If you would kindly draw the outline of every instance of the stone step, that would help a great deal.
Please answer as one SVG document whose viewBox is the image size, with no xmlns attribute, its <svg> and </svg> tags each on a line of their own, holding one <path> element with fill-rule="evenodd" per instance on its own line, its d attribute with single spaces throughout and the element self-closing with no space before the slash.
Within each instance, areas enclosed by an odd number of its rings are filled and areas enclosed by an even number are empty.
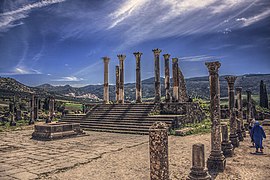
<svg viewBox="0 0 270 180">
<path fill-rule="evenodd" d="M 127 134 L 131 134 L 144 135 L 148 135 L 149 133 L 150 132 L 138 131 L 120 130 L 113 130 L 98 128 L 99 129 L 91 128 L 84 128 L 84 130 L 88 131 L 86 130 L 101 132 L 117 133 Z"/>
<path fill-rule="evenodd" d="M 100 129 L 104 130 L 117 131 L 126 131 L 141 132 L 149 132 L 149 127 L 140 128 L 136 127 L 132 128 L 128 127 L 117 127 L 101 126 L 82 126 L 81 125 L 82 129 L 86 130 L 85 129 L 91 130 L 92 129 Z"/>
<path fill-rule="evenodd" d="M 174 120 L 171 118 L 147 118 L 149 117 L 142 118 L 138 119 L 140 118 L 123 118 L 125 119 L 111 118 L 107 117 L 105 118 L 90 118 L 83 120 L 83 122 L 96 121 L 108 121 L 115 122 L 113 121 L 118 122 L 142 122 L 140 121 L 146 122 L 146 121 L 150 122 L 161 121 L 165 121 L 170 122 Z"/>
<path fill-rule="evenodd" d="M 108 125 L 121 125 L 130 126 L 128 125 L 135 126 L 150 126 L 156 121 L 149 121 L 143 122 L 145 121 L 140 122 L 136 122 L 130 121 L 132 122 L 122 121 L 117 121 L 119 122 L 113 121 L 88 121 L 86 122 L 81 122 L 81 125 L 93 125 L 97 124 Z M 172 124 L 172 122 L 168 121 L 161 121 L 164 122 L 167 124 Z"/>
</svg>

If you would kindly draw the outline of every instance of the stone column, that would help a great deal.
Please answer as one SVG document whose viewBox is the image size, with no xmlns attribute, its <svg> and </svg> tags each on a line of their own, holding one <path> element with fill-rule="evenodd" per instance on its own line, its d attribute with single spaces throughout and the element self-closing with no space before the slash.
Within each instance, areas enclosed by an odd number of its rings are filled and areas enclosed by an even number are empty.
<svg viewBox="0 0 270 180">
<path fill-rule="evenodd" d="M 141 77 L 141 64 L 140 66 L 141 62 L 140 64 L 141 59 L 141 55 L 144 54 L 140 52 L 137 52 L 133 53 L 136 59 L 136 103 L 141 103 L 142 101 L 142 92 Z"/>
<path fill-rule="evenodd" d="M 242 137 L 246 137 L 246 132 L 244 127 L 243 114 L 243 109 L 242 94 L 242 89 L 241 87 L 237 87 L 236 90 L 237 97 L 238 115 L 238 119 L 239 119 L 241 123 L 241 127 Z"/>
<path fill-rule="evenodd" d="M 119 66 L 116 66 L 115 70 L 116 72 L 116 85 L 115 89 L 116 93 L 116 103 L 120 102 L 119 101 L 119 87 L 120 81 L 119 83 L 120 78 L 119 75 L 120 71 L 119 70 Z"/>
<path fill-rule="evenodd" d="M 236 116 L 235 109 L 235 99 L 234 86 L 235 80 L 238 78 L 235 76 L 228 76 L 224 78 L 227 80 L 228 86 L 228 92 L 229 104 L 230 122 L 230 139 L 234 148 L 239 146 L 239 141 L 238 136 L 236 130 L 237 130 L 236 125 L 237 127 L 236 119 L 235 114 Z"/>
<path fill-rule="evenodd" d="M 172 62 L 173 76 L 173 96 L 172 101 L 174 102 L 178 102 L 179 100 L 179 84 L 178 69 L 178 58 L 172 58 Z"/>
<path fill-rule="evenodd" d="M 120 68 L 119 67 L 120 71 L 119 69 L 120 73 L 120 77 L 119 90 L 119 103 L 122 103 L 123 105 L 124 101 L 124 61 L 126 57 L 126 55 L 120 54 L 121 55 L 117 55 L 117 56 L 119 60 Z"/>
<path fill-rule="evenodd" d="M 103 57 L 104 65 L 104 86 L 103 99 L 105 104 L 109 103 L 109 76 L 108 78 L 109 64 L 108 66 L 110 59 L 109 57 Z"/>
<path fill-rule="evenodd" d="M 161 50 L 159 49 L 153 49 L 152 52 L 153 50 L 155 61 L 155 102 L 159 103 L 161 100 L 161 94 L 160 79 L 160 65 L 159 56 L 161 52 Z"/>
<path fill-rule="evenodd" d="M 242 120 L 238 119 L 236 121 L 237 129 L 236 127 L 236 132 L 238 136 L 239 141 L 243 141 L 244 140 L 242 135 L 241 122 L 241 121 Z"/>
<path fill-rule="evenodd" d="M 34 120 L 36 121 L 38 118 L 38 99 L 39 101 L 38 97 L 35 96 L 34 99 Z"/>
<path fill-rule="evenodd" d="M 165 102 L 168 102 L 166 103 L 170 102 L 171 98 L 170 91 L 170 77 L 169 62 L 170 54 L 164 54 L 163 57 L 164 55 L 165 65 Z"/>
<path fill-rule="evenodd" d="M 12 103 L 9 104 L 9 109 L 11 117 L 10 126 L 16 126 L 15 115 L 15 109 L 16 105 L 15 100 L 16 102 L 15 97 L 14 95 L 13 98 Z"/>
<path fill-rule="evenodd" d="M 54 113 L 54 105 L 55 101 L 53 97 L 49 97 L 49 117 L 46 121 L 46 123 L 51 123 L 53 119 Z"/>
<path fill-rule="evenodd" d="M 167 180 L 169 179 L 169 175 L 168 150 L 168 129 L 166 123 L 158 122 L 156 122 L 150 127 L 149 132 L 149 141 L 150 161 L 150 179 L 153 180 Z"/>
<path fill-rule="evenodd" d="M 178 95 L 179 97 L 179 101 L 182 102 L 187 102 L 188 100 L 187 91 L 186 89 L 186 85 L 184 77 L 180 68 L 178 68 L 179 84 L 179 95 Z"/>
<path fill-rule="evenodd" d="M 205 169 L 205 155 L 204 144 L 199 143 L 192 145 L 192 166 L 191 171 L 187 178 L 189 180 L 210 180 L 211 178 L 211 176 L 209 174 L 207 169 Z"/>
<path fill-rule="evenodd" d="M 249 124 L 250 123 L 252 118 L 251 113 L 251 109 L 252 105 L 251 100 L 251 91 L 249 90 L 246 91 L 247 95 L 247 108 L 246 115 L 247 123 Z"/>
<path fill-rule="evenodd" d="M 221 147 L 220 123 L 220 89 L 219 78 L 218 69 L 220 68 L 221 64 L 217 61 L 215 62 L 209 62 L 205 63 L 207 67 L 209 72 L 210 92 L 210 116 L 212 124 L 211 127 L 211 152 L 209 157 L 207 161 L 207 166 L 209 170 L 223 172 L 225 168 L 225 165 L 226 161 L 224 155 L 222 154 Z"/>
<path fill-rule="evenodd" d="M 233 148 L 233 144 L 232 146 L 230 139 L 229 141 L 228 133 L 228 129 L 227 125 L 222 125 L 221 128 L 222 135 L 222 139 L 221 148 L 223 152 L 223 155 L 226 157 L 232 157 L 234 153 Z"/>
<path fill-rule="evenodd" d="M 35 116 L 34 113 L 34 108 L 35 98 L 34 94 L 31 95 L 30 106 L 30 118 L 29 125 L 34 124 L 35 119 L 34 116 Z"/>
</svg>

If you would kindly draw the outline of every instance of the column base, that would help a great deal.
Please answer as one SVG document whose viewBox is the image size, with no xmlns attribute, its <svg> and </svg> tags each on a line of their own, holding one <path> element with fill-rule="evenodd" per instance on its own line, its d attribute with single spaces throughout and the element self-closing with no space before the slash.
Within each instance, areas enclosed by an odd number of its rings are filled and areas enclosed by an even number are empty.
<svg viewBox="0 0 270 180">
<path fill-rule="evenodd" d="M 237 133 L 239 141 L 243 141 L 244 139 L 242 135 L 242 131 L 241 130 L 237 130 Z"/>
<path fill-rule="evenodd" d="M 226 157 L 232 157 L 234 153 L 233 146 L 231 143 L 231 141 L 223 141 L 221 144 L 221 148 L 223 152 L 223 155 Z"/>
<path fill-rule="evenodd" d="M 232 145 L 233 145 L 234 148 L 239 147 L 239 142 L 238 135 L 236 134 L 230 134 L 230 138 L 229 136 Z"/>
<path fill-rule="evenodd" d="M 226 164 L 226 160 L 221 151 L 211 151 L 210 155 L 207 161 L 207 167 L 209 171 L 222 172 L 224 171 Z"/>
<path fill-rule="evenodd" d="M 191 168 L 191 171 L 187 178 L 187 180 L 211 180 L 211 176 L 209 175 L 208 170 L 199 168 Z"/>
<path fill-rule="evenodd" d="M 30 125 L 34 124 L 34 120 L 32 119 L 27 123 Z"/>
</svg>

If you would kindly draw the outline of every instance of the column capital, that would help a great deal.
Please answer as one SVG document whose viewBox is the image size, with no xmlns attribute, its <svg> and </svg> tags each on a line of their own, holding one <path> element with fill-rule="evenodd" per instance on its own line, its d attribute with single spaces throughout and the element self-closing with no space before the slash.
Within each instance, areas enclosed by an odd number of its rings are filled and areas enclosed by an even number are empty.
<svg viewBox="0 0 270 180">
<path fill-rule="evenodd" d="M 122 54 L 121 54 L 117 55 L 117 56 L 120 61 L 124 61 L 126 57 L 126 55 Z"/>
<path fill-rule="evenodd" d="M 169 60 L 170 56 L 170 54 L 163 54 L 165 60 Z"/>
<path fill-rule="evenodd" d="M 162 51 L 163 50 L 157 48 L 152 50 L 154 54 L 155 55 L 159 55 Z"/>
<path fill-rule="evenodd" d="M 228 84 L 232 84 L 232 86 L 235 82 L 237 78 L 237 76 L 226 76 L 225 79 L 227 80 Z"/>
<path fill-rule="evenodd" d="M 178 58 L 172 58 L 172 62 L 174 63 L 178 63 Z"/>
<path fill-rule="evenodd" d="M 135 52 L 133 53 L 136 59 L 138 58 L 142 58 L 140 57 L 144 54 L 140 52 Z"/>
<path fill-rule="evenodd" d="M 210 74 L 211 75 L 217 74 L 219 69 L 221 65 L 219 61 L 214 61 L 216 62 L 206 62 L 205 64 L 207 67 Z"/>
<path fill-rule="evenodd" d="M 236 87 L 236 92 L 241 93 L 242 91 L 242 87 Z"/>
<path fill-rule="evenodd" d="M 106 56 L 107 57 L 102 57 L 102 58 L 104 62 L 104 63 L 108 63 L 110 60 L 110 58 Z"/>
</svg>

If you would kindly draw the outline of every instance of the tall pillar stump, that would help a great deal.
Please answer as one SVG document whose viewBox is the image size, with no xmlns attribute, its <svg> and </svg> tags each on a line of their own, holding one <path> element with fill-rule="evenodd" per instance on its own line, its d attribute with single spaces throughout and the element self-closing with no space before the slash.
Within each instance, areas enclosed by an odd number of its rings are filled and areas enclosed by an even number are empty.
<svg viewBox="0 0 270 180">
<path fill-rule="evenodd" d="M 252 114 L 251 110 L 252 106 L 251 97 L 251 91 L 249 90 L 246 91 L 247 95 L 247 104 L 246 119 L 248 124 L 250 124 L 250 123 L 252 119 Z"/>
<path fill-rule="evenodd" d="M 224 155 L 222 154 L 221 147 L 220 123 L 220 88 L 218 70 L 220 68 L 221 64 L 217 61 L 215 62 L 209 62 L 205 63 L 207 67 L 209 72 L 210 92 L 210 116 L 212 124 L 211 125 L 211 150 L 210 155 L 207 161 L 207 167 L 210 171 L 214 171 L 223 172 L 225 168 L 226 161 Z"/>
<path fill-rule="evenodd" d="M 239 146 L 239 141 L 238 136 L 236 130 L 237 132 L 237 126 L 235 110 L 235 99 L 234 86 L 235 80 L 238 78 L 235 76 L 228 76 L 224 78 L 226 79 L 228 86 L 228 92 L 229 104 L 230 122 L 230 139 L 234 148 Z"/>
<path fill-rule="evenodd" d="M 234 153 L 233 148 L 233 147 L 230 140 L 229 141 L 228 133 L 228 129 L 227 125 L 223 125 L 221 126 L 222 138 L 221 149 L 223 153 L 224 156 L 227 157 L 232 157 Z"/>
<path fill-rule="evenodd" d="M 188 176 L 187 179 L 188 180 L 210 180 L 211 178 L 209 174 L 207 169 L 205 169 L 205 155 L 204 144 L 199 143 L 192 145 L 192 166 L 191 171 Z"/>
<path fill-rule="evenodd" d="M 30 116 L 29 125 L 34 124 L 35 120 L 34 122 L 35 118 L 34 111 L 35 98 L 34 94 L 31 95 L 30 106 Z"/>
<path fill-rule="evenodd" d="M 157 48 L 152 50 L 154 54 L 155 68 L 155 101 L 156 103 L 160 103 L 161 99 L 161 94 L 160 79 L 160 63 L 159 58 L 161 51 L 161 50 Z"/>
<path fill-rule="evenodd" d="M 174 102 L 178 102 L 179 100 L 179 83 L 178 68 L 178 58 L 172 58 L 173 74 L 173 96 L 172 101 Z"/>
<path fill-rule="evenodd" d="M 166 103 L 170 102 L 171 98 L 170 91 L 170 75 L 169 62 L 170 54 L 164 54 L 163 57 L 164 57 L 165 65 L 165 102 L 168 102 Z"/>
<path fill-rule="evenodd" d="M 166 124 L 167 123 L 158 122 L 156 122 L 150 127 L 149 132 L 149 141 L 150 161 L 150 179 L 153 180 L 168 180 L 169 178 L 169 173 L 168 152 L 168 128 Z"/>
<path fill-rule="evenodd" d="M 140 66 L 141 57 L 143 53 L 139 52 L 134 52 L 136 53 L 133 53 L 136 59 L 136 103 L 142 103 L 142 92 L 141 77 L 141 64 Z"/>
</svg>

